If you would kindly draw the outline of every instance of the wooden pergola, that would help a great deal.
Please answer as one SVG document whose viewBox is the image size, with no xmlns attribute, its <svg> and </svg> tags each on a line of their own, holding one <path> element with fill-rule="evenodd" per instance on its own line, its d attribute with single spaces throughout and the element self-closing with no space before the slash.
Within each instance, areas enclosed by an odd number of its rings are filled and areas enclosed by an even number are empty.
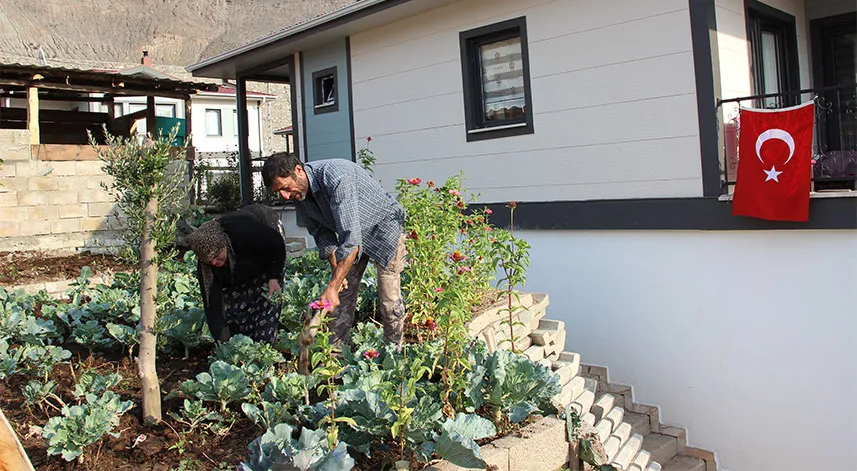
<svg viewBox="0 0 857 471">
<path fill-rule="evenodd" d="M 136 120 L 145 118 L 149 132 L 155 130 L 155 97 L 163 97 L 185 100 L 185 128 L 189 132 L 191 128 L 190 96 L 202 91 L 217 91 L 217 85 L 160 78 L 137 74 L 129 75 L 120 72 L 77 69 L 36 65 L 10 64 L 0 64 L 0 98 L 27 99 L 26 109 L 18 108 L 0 107 L 0 128 L 29 129 L 32 145 L 43 144 L 41 124 L 55 123 L 65 125 L 58 126 L 53 137 L 61 141 L 65 130 L 76 127 L 83 128 L 101 123 L 105 124 L 112 133 L 120 135 L 129 135 Z M 107 113 L 94 113 L 86 111 L 40 110 L 40 101 L 71 102 L 94 102 L 107 103 Z M 114 114 L 114 99 L 118 96 L 146 96 L 146 109 L 117 118 Z"/>
</svg>

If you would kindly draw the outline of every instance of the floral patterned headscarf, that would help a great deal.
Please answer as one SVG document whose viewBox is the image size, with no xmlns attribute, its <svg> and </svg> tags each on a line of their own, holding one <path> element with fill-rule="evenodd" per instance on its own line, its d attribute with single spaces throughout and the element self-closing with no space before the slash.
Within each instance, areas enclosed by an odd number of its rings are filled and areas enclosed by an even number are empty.
<svg viewBox="0 0 857 471">
<path fill-rule="evenodd" d="M 213 280 L 212 266 L 208 263 L 217 256 L 224 247 L 227 249 L 227 265 L 231 272 L 234 267 L 234 254 L 229 237 L 223 230 L 222 226 L 218 220 L 213 220 L 203 224 L 188 236 L 187 241 L 188 246 L 193 250 L 201 264 L 204 292 L 209 299 Z"/>
</svg>

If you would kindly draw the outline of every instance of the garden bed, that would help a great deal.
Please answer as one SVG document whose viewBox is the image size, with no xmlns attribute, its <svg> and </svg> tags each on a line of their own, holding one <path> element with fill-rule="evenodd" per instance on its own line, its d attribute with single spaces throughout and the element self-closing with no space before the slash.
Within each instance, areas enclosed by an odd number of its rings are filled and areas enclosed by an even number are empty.
<svg viewBox="0 0 857 471">
<path fill-rule="evenodd" d="M 52 254 L 44 252 L 32 251 L 34 252 L 0 252 L 0 286 L 9 287 L 25 285 L 32 285 L 74 279 L 78 277 L 83 267 L 88 267 L 94 276 L 108 275 L 120 271 L 129 271 L 134 268 L 110 254 L 98 254 L 86 251 L 72 254 Z"/>
</svg>

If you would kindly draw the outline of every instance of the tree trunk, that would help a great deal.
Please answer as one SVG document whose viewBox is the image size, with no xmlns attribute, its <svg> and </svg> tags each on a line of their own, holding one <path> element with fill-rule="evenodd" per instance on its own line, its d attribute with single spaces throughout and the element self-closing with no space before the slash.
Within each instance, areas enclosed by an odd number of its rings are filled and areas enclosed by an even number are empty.
<svg viewBox="0 0 857 471">
<path fill-rule="evenodd" d="M 141 380 L 142 392 L 142 417 L 146 423 L 158 423 L 162 420 L 160 391 L 156 368 L 156 335 L 155 331 L 156 309 L 155 300 L 157 292 L 157 264 L 155 260 L 155 242 L 153 238 L 153 230 L 158 204 L 157 198 L 153 197 L 148 202 L 145 210 L 143 231 L 141 243 L 140 257 L 141 279 L 140 285 L 141 303 L 140 342 L 138 352 L 138 372 Z"/>
</svg>

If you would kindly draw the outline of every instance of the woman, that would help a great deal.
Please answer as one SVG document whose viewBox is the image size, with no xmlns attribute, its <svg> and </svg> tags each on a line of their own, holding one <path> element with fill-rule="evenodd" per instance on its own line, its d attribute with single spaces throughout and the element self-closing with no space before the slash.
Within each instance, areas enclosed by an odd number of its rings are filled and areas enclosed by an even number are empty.
<svg viewBox="0 0 857 471">
<path fill-rule="evenodd" d="M 259 205 L 253 205 L 202 225 L 188 236 L 187 244 L 196 254 L 198 261 L 197 276 L 199 280 L 208 324 L 213 337 L 219 341 L 227 341 L 231 335 L 243 334 L 257 341 L 272 342 L 276 334 L 281 306 L 271 302 L 263 295 L 281 291 L 279 281 L 282 277 L 286 253 L 283 235 L 275 228 L 279 220 L 270 208 Z"/>
</svg>

